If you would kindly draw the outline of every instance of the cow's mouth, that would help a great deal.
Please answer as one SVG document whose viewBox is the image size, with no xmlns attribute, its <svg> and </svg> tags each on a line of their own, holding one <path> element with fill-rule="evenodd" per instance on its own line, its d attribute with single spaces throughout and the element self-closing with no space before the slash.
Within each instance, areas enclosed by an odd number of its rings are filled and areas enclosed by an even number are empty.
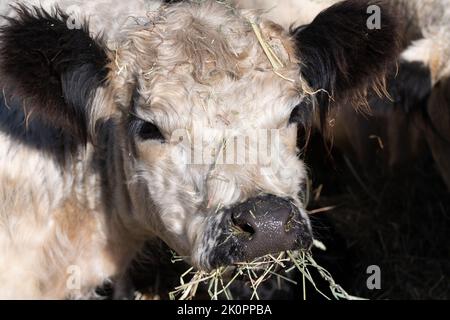
<svg viewBox="0 0 450 320">
<path fill-rule="evenodd" d="M 245 202 L 222 211 L 222 219 L 211 225 L 204 240 L 208 243 L 208 249 L 209 253 L 205 262 L 207 269 L 211 269 L 223 266 L 228 266 L 236 263 L 249 261 L 267 255 L 289 250 L 309 249 L 313 243 L 313 238 L 309 220 L 290 200 L 281 198 L 271 195 L 266 195 L 250 199 Z"/>
</svg>

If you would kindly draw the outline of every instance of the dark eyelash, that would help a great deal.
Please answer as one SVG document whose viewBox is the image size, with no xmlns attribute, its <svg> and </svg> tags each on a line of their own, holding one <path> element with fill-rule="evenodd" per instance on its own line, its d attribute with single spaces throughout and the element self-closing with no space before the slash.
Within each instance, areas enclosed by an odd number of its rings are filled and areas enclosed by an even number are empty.
<svg viewBox="0 0 450 320">
<path fill-rule="evenodd" d="M 129 126 L 129 132 L 133 137 L 138 137 L 142 140 L 159 140 L 163 142 L 165 141 L 165 139 L 161 132 L 156 125 L 150 122 L 141 119 L 133 115 L 130 115 Z"/>
</svg>

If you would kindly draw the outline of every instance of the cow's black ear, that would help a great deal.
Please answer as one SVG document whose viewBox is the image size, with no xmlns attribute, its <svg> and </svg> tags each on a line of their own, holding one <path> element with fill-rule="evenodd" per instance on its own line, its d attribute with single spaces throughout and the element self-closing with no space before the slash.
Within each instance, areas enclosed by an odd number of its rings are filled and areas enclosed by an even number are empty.
<svg viewBox="0 0 450 320">
<path fill-rule="evenodd" d="M 353 102 L 361 101 L 369 87 L 376 87 L 383 84 L 385 74 L 391 66 L 395 66 L 395 62 L 399 52 L 399 28 L 394 10 L 383 2 L 375 0 L 348 0 L 336 4 L 320 13 L 311 24 L 290 30 L 295 41 L 302 75 L 314 91 L 318 91 L 316 95 L 317 101 L 320 107 L 322 123 L 331 103 L 340 102 L 346 97 Z M 379 13 L 379 17 L 373 15 Z"/>
<path fill-rule="evenodd" d="M 90 36 L 86 22 L 81 28 L 72 28 L 67 15 L 57 8 L 49 12 L 37 7 L 16 6 L 17 14 L 15 18 L 7 18 L 7 23 L 0 30 L 0 84 L 8 97 L 20 101 L 28 112 L 39 117 L 51 125 L 63 129 L 82 141 L 86 141 L 88 137 L 87 129 L 91 112 L 93 96 L 97 88 L 104 85 L 106 81 L 108 60 L 106 50 L 100 39 L 95 39 Z"/>
</svg>

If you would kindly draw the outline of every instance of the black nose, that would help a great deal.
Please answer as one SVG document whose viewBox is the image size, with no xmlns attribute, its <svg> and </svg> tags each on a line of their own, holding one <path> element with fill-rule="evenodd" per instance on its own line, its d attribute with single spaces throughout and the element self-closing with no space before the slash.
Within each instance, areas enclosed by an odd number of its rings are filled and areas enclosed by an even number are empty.
<svg viewBox="0 0 450 320">
<path fill-rule="evenodd" d="M 232 232 L 239 240 L 242 256 L 246 259 L 251 259 L 271 253 L 276 253 L 287 250 L 294 250 L 304 248 L 309 248 L 312 244 L 312 233 L 307 216 L 302 216 L 298 208 L 289 200 L 271 195 L 266 195 L 250 199 L 243 203 L 231 208 Z"/>
</svg>

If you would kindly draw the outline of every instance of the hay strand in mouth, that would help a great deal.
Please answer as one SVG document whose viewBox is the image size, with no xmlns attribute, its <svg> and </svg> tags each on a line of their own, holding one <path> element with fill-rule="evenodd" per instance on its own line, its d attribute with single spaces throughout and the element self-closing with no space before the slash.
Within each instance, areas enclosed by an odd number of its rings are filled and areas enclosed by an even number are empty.
<svg viewBox="0 0 450 320">
<path fill-rule="evenodd" d="M 313 258 L 311 252 L 307 251 L 287 251 L 274 255 L 267 255 L 249 262 L 239 263 L 229 267 L 224 267 L 216 269 L 210 272 L 198 271 L 191 268 L 184 273 L 180 278 L 180 285 L 175 288 L 169 295 L 171 300 L 191 300 L 197 297 L 199 287 L 205 284 L 210 299 L 215 300 L 221 299 L 232 300 L 233 294 L 231 286 L 239 280 L 244 280 L 246 284 L 251 291 L 251 300 L 259 300 L 260 296 L 258 290 L 263 283 L 272 278 L 276 280 L 279 288 L 281 288 L 283 282 L 293 285 L 302 285 L 302 299 L 306 300 L 308 296 L 307 289 L 308 281 L 318 293 L 328 300 L 358 300 L 362 299 L 349 294 L 338 284 L 335 281 L 329 272 L 318 264 Z M 329 293 L 325 293 L 320 290 L 316 284 L 315 280 L 311 274 L 310 270 L 315 270 L 328 285 L 329 289 Z M 319 241 L 314 240 L 314 246 L 321 250 L 326 250 L 325 246 Z M 300 279 L 293 279 L 292 274 L 294 270 L 300 272 Z"/>
</svg>

